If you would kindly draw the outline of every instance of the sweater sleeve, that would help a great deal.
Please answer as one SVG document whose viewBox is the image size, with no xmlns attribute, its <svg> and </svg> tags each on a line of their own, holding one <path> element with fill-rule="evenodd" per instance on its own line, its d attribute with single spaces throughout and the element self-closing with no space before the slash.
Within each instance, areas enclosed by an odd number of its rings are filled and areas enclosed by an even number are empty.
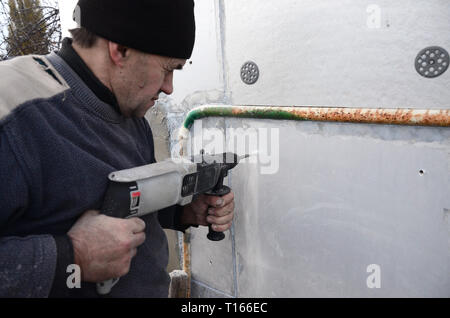
<svg viewBox="0 0 450 318">
<path fill-rule="evenodd" d="M 56 265 L 56 248 L 55 241 L 51 235 L 43 235 L 41 236 L 29 236 L 24 238 L 14 237 L 2 237 L 0 240 L 0 298 L 42 298 L 47 297 L 51 289 Z"/>
<path fill-rule="evenodd" d="M 51 289 L 56 266 L 56 244 L 54 238 L 50 235 L 45 235 L 21 237 L 6 236 L 2 235 L 12 224 L 24 214 L 28 203 L 28 186 L 22 170 L 18 163 L 5 134 L 0 132 L 0 181 L 0 228 L 0 297 L 47 297 Z"/>
<path fill-rule="evenodd" d="M 181 214 L 183 210 L 183 206 L 175 205 L 158 211 L 158 218 L 159 222 L 164 229 L 170 229 L 179 231 L 183 232 L 191 226 L 195 226 L 193 225 L 185 225 L 181 224 L 180 220 Z"/>
</svg>

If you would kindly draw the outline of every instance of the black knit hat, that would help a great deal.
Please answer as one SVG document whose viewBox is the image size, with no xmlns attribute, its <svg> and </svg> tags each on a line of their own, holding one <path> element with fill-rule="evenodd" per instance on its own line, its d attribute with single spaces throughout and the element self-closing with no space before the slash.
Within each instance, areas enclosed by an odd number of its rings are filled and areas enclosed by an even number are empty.
<svg viewBox="0 0 450 318">
<path fill-rule="evenodd" d="M 192 53 L 195 37 L 194 0 L 79 0 L 74 13 L 74 20 L 81 26 L 95 34 L 113 42 L 148 53 L 176 58 L 189 59 Z"/>
</svg>

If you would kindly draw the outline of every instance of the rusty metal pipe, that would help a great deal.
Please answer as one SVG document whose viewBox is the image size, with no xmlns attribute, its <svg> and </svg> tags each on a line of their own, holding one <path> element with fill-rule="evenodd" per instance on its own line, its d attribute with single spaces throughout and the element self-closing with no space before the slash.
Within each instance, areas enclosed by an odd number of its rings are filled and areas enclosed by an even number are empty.
<svg viewBox="0 0 450 318">
<path fill-rule="evenodd" d="M 404 125 L 450 127 L 450 109 L 435 110 L 413 109 L 354 108 L 336 107 L 291 107 L 269 106 L 234 106 L 221 105 L 217 106 L 202 106 L 194 109 L 189 112 L 182 127 L 189 129 L 196 119 L 208 117 L 227 117 L 288 120 L 356 123 Z"/>
</svg>

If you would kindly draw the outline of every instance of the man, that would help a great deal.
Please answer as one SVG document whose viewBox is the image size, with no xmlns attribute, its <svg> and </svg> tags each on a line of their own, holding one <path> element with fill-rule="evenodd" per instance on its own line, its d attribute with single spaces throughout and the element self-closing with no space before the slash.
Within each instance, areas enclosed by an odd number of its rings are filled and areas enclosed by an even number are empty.
<svg viewBox="0 0 450 318">
<path fill-rule="evenodd" d="M 167 239 L 161 227 L 183 231 L 191 225 L 206 225 L 211 222 L 215 231 L 227 231 L 233 220 L 234 198 L 232 193 L 222 198 L 202 196 L 186 207 L 175 206 L 142 218 L 123 220 L 100 215 L 99 212 L 110 172 L 155 162 L 152 132 L 144 116 L 157 99 L 160 93 L 172 94 L 173 70 L 181 69 L 191 55 L 194 43 L 195 26 L 192 0 L 80 0 L 76 12 L 81 27 L 72 31 L 73 41 L 65 39 L 61 50 L 56 55 L 19 57 L 0 64 L 0 206 L 0 297 L 97 297 L 96 283 L 121 276 L 119 283 L 110 292 L 110 297 L 167 297 L 169 280 L 166 268 L 168 257 Z M 70 264 L 80 265 L 82 281 L 81 289 L 69 289 L 66 284 L 68 276 L 67 269 Z"/>
</svg>

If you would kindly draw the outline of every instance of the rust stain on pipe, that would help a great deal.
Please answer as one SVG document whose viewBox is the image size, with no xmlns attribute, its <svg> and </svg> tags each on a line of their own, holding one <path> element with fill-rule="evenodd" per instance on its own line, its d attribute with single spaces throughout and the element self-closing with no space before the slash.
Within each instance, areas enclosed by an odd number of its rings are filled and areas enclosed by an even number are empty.
<svg viewBox="0 0 450 318">
<path fill-rule="evenodd" d="M 191 269 L 190 248 L 190 235 L 189 230 L 186 230 L 183 236 L 183 268 L 184 272 L 186 272 L 188 278 L 187 279 L 187 285 L 186 298 L 190 298 L 191 288 Z"/>
<path fill-rule="evenodd" d="M 364 123 L 369 124 L 411 125 L 418 126 L 433 126 L 450 127 L 450 110 L 428 110 L 406 109 L 371 109 L 349 108 L 306 107 L 274 107 L 270 106 L 266 107 L 260 106 L 224 106 L 231 107 L 231 117 L 246 117 L 257 118 L 313 121 L 332 122 Z"/>
</svg>

